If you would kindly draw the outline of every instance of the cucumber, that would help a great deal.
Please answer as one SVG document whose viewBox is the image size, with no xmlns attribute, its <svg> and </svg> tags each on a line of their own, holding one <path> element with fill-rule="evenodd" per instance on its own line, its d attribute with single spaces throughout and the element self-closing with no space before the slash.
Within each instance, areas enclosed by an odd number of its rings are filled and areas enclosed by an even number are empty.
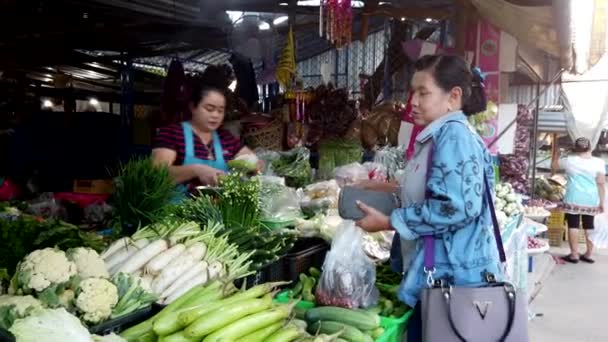
<svg viewBox="0 0 608 342">
<path fill-rule="evenodd" d="M 337 307 L 318 307 L 307 310 L 306 315 L 306 319 L 310 324 L 319 321 L 331 321 L 343 323 L 354 327 L 360 330 L 372 330 L 378 328 L 380 325 L 380 318 L 377 314 L 361 310 L 353 310 Z"/>
<path fill-rule="evenodd" d="M 352 342 L 367 342 L 372 338 L 366 335 L 360 330 L 356 328 L 343 323 L 328 321 L 321 321 L 312 324 L 309 326 L 308 331 L 311 334 L 315 334 L 318 332 L 322 334 L 334 334 L 341 333 L 339 338 Z"/>
<path fill-rule="evenodd" d="M 298 319 L 305 319 L 306 315 L 307 309 L 299 308 L 300 307 L 295 307 L 294 309 L 295 317 Z"/>
</svg>

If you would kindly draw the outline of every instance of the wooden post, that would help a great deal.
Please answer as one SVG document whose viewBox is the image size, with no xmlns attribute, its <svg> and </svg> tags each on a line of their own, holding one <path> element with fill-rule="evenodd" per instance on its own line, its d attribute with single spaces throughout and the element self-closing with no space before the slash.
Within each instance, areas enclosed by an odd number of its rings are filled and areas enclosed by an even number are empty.
<svg viewBox="0 0 608 342">
<path fill-rule="evenodd" d="M 559 171 L 559 164 L 560 152 L 558 144 L 558 134 L 554 132 L 551 136 L 552 138 L 551 155 L 551 174 L 552 176 L 558 173 Z"/>
<path fill-rule="evenodd" d="M 289 0 L 288 7 L 288 24 L 295 29 L 296 21 L 297 4 L 297 0 Z M 295 36 L 295 31 L 294 34 Z"/>
<path fill-rule="evenodd" d="M 456 16 L 455 20 L 456 26 L 456 38 L 455 36 L 456 50 L 457 54 L 463 57 L 465 56 L 466 45 L 466 41 L 467 25 L 470 18 L 470 12 L 472 9 L 469 2 L 466 0 L 458 0 L 457 3 Z"/>
</svg>

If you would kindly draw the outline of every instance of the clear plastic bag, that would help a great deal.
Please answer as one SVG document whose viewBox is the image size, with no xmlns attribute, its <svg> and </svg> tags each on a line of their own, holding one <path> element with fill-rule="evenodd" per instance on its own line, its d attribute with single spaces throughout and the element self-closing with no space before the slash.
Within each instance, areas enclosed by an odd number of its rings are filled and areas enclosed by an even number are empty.
<svg viewBox="0 0 608 342">
<path fill-rule="evenodd" d="M 319 304 L 349 308 L 367 308 L 376 305 L 379 297 L 379 293 L 375 286 L 376 276 L 374 264 L 366 254 L 364 250 L 364 232 L 351 221 L 343 221 L 337 231 L 323 265 L 323 271 L 316 292 L 316 299 Z"/>
<path fill-rule="evenodd" d="M 369 173 L 366 167 L 358 163 L 354 163 L 343 166 L 335 168 L 335 178 L 338 184 L 342 187 L 355 184 L 361 181 L 369 180 Z"/>
<path fill-rule="evenodd" d="M 589 238 L 593 243 L 595 248 L 608 248 L 608 213 L 601 213 L 603 214 L 596 215 L 594 221 L 594 230 L 588 230 Z"/>
<path fill-rule="evenodd" d="M 368 178 L 371 180 L 379 181 L 383 181 L 384 182 L 388 180 L 388 172 L 387 168 L 383 165 L 378 163 L 372 162 L 367 162 L 362 165 L 367 169 L 368 173 Z"/>
<path fill-rule="evenodd" d="M 262 216 L 264 220 L 283 221 L 289 221 L 301 216 L 300 204 L 298 196 L 295 190 L 279 184 L 273 183 L 262 183 L 262 189 L 261 204 Z"/>
</svg>

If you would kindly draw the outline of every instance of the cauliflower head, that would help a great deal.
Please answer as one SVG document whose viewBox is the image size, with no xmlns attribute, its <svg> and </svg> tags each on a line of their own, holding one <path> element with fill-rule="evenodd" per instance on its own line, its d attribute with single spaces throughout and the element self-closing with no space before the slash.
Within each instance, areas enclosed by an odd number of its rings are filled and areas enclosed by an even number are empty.
<svg viewBox="0 0 608 342">
<path fill-rule="evenodd" d="M 2 295 L 0 298 L 0 307 L 10 306 L 14 306 L 15 313 L 23 318 L 29 311 L 33 310 L 42 309 L 43 307 L 41 303 L 35 298 L 29 295 L 25 296 L 20 296 Z"/>
<path fill-rule="evenodd" d="M 37 250 L 27 255 L 24 259 L 18 266 L 16 274 L 18 281 L 19 287 L 23 289 L 25 293 L 29 293 L 33 290 L 37 292 L 40 292 L 52 286 L 68 282 L 78 272 L 75 264 L 69 260 L 64 252 L 53 248 L 44 248 L 46 249 Z"/>
<path fill-rule="evenodd" d="M 98 253 L 91 248 L 79 247 L 71 249 L 66 252 L 68 259 L 76 264 L 78 274 L 82 279 L 93 278 L 104 278 L 108 279 L 110 276 L 105 263 Z"/>
<path fill-rule="evenodd" d="M 76 300 L 76 306 L 83 315 L 84 320 L 91 323 L 98 323 L 103 321 L 110 317 L 113 309 L 118 301 L 118 292 L 116 286 L 108 280 L 103 278 L 89 278 L 81 281 Z"/>
</svg>

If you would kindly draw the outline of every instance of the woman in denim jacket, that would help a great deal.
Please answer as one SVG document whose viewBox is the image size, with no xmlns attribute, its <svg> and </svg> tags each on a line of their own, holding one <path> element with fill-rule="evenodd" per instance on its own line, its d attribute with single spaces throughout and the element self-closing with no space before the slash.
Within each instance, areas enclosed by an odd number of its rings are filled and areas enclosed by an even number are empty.
<svg viewBox="0 0 608 342">
<path fill-rule="evenodd" d="M 435 55 L 422 57 L 415 65 L 416 70 L 411 83 L 413 115 L 417 124 L 425 126 L 416 139 L 414 158 L 408 162 L 402 187 L 403 207 L 394 211 L 389 217 L 360 202 L 359 206 L 366 216 L 356 224 L 370 232 L 393 229 L 400 234 L 401 240 L 417 241 L 413 255 L 404 255 L 404 260 L 411 260 L 407 273 L 401 284 L 399 296 L 402 301 L 416 310 L 408 328 L 408 342 L 421 342 L 421 325 L 419 300 L 422 289 L 427 285 L 427 277 L 423 265 L 423 236 L 435 236 L 435 270 L 433 277 L 457 286 L 478 286 L 484 282 L 484 276 L 488 271 L 501 280 L 502 274 L 495 241 L 492 231 L 492 222 L 488 205 L 484 200 L 484 176 L 492 185 L 493 171 L 490 155 L 480 137 L 468 123 L 467 116 L 484 111 L 486 107 L 486 98 L 480 73 L 471 70 L 463 59 L 456 56 Z"/>
</svg>

